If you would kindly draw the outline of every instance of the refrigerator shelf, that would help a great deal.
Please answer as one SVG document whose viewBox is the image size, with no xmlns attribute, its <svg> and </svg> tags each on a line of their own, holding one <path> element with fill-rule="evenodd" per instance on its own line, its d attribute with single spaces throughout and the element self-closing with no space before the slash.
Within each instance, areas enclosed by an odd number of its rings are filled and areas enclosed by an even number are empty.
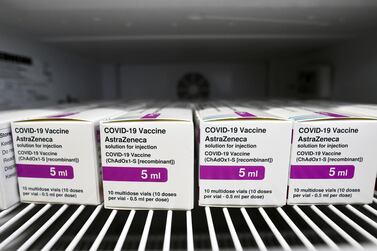
<svg viewBox="0 0 377 251">
<path fill-rule="evenodd" d="M 191 211 L 139 211 L 131 210 L 127 211 L 111 210 L 104 209 L 103 205 L 95 206 L 52 205 L 26 204 L 22 203 L 0 212 L 0 250 L 124 250 L 217 250 L 221 249 L 236 250 L 348 250 L 362 249 L 376 250 L 377 246 L 377 198 L 371 205 L 288 206 L 273 208 L 221 208 L 199 207 Z"/>
</svg>

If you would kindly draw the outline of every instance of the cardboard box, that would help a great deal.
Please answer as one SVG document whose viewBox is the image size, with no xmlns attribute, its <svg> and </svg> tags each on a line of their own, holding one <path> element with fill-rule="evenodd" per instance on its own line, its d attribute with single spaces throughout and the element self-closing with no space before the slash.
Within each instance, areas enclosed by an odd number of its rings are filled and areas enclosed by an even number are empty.
<svg viewBox="0 0 377 251">
<path fill-rule="evenodd" d="M 21 201 L 26 202 L 37 202 L 96 205 L 102 203 L 101 179 L 99 153 L 99 120 L 122 113 L 123 109 L 107 109 L 103 108 L 63 113 L 45 117 L 36 117 L 25 120 L 19 120 L 12 123 L 13 138 Z"/>
<path fill-rule="evenodd" d="M 30 116 L 50 114 L 57 111 L 36 109 L 34 110 L 22 110 L 2 111 L 0 114 L 0 210 L 6 209 L 20 201 L 18 189 L 16 168 L 14 158 L 14 152 L 12 139 L 11 126 L 12 121 Z"/>
<path fill-rule="evenodd" d="M 199 204 L 203 206 L 240 206 L 244 207 L 263 206 L 281 206 L 286 204 L 286 196 L 288 177 L 292 122 L 266 113 L 259 109 L 248 107 L 219 106 L 215 105 L 196 111 L 200 134 L 199 139 Z"/>
<path fill-rule="evenodd" d="M 331 110 L 311 110 L 292 107 L 270 108 L 269 113 L 288 118 L 294 121 L 294 131 L 292 140 L 291 163 L 288 198 L 288 204 L 340 204 L 363 203 L 372 203 L 374 188 L 377 166 L 377 160 L 375 150 L 377 146 L 377 120 L 372 118 L 335 112 Z"/>
<path fill-rule="evenodd" d="M 119 209 L 162 209 L 189 210 L 193 208 L 194 172 L 194 133 L 191 109 L 173 108 L 150 108 L 136 110 L 114 118 L 101 122 L 101 140 L 104 194 L 104 203 L 106 208 Z"/>
</svg>

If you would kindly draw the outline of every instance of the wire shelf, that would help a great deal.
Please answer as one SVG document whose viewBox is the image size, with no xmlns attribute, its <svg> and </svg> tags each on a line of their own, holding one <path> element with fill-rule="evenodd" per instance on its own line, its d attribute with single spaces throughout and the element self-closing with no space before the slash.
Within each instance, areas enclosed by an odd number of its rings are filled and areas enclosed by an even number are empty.
<svg viewBox="0 0 377 251">
<path fill-rule="evenodd" d="M 273 208 L 220 208 L 200 207 L 190 211 L 127 211 L 107 210 L 101 205 L 95 207 L 91 206 L 46 205 L 34 204 L 19 204 L 0 212 L 0 250 L 89 250 L 236 250 L 353 250 L 358 249 L 377 250 L 377 198 L 371 205 L 288 206 Z"/>
</svg>

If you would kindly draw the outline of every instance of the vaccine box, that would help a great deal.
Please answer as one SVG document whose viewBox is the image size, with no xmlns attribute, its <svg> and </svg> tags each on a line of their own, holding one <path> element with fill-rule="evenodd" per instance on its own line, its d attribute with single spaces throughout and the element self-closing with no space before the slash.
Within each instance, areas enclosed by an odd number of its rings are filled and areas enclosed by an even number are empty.
<svg viewBox="0 0 377 251">
<path fill-rule="evenodd" d="M 377 146 L 377 120 L 367 116 L 339 113 L 332 110 L 321 110 L 315 111 L 313 106 L 310 110 L 293 107 L 284 107 L 280 108 L 272 108 L 268 111 L 275 115 L 285 117 L 294 121 L 294 127 L 292 139 L 291 164 L 288 198 L 288 204 L 333 204 L 372 203 L 374 188 L 377 166 L 377 156 L 375 150 Z"/>
<path fill-rule="evenodd" d="M 14 158 L 14 152 L 12 139 L 11 126 L 11 122 L 18 119 L 25 118 L 29 116 L 43 115 L 50 114 L 57 112 L 52 110 L 35 109 L 23 110 L 2 111 L 0 114 L 0 210 L 6 209 L 20 201 L 18 189 L 16 168 Z"/>
<path fill-rule="evenodd" d="M 21 202 L 78 204 L 95 205 L 102 203 L 102 195 L 100 166 L 99 122 L 102 119 L 122 113 L 122 109 L 108 109 L 102 108 L 70 112 L 66 112 L 45 117 L 36 117 L 29 119 L 12 122 L 13 139 Z"/>
<path fill-rule="evenodd" d="M 103 175 L 104 203 L 106 208 L 119 209 L 162 209 L 189 210 L 193 208 L 194 173 L 194 132 L 192 114 L 191 109 L 177 108 L 167 108 L 152 108 L 136 110 L 114 118 L 101 122 L 101 140 Z"/>
<path fill-rule="evenodd" d="M 264 112 L 258 108 L 235 106 L 213 106 L 196 110 L 197 123 L 199 135 L 199 205 L 204 206 L 250 207 L 263 206 L 281 206 L 286 204 L 292 122 Z"/>
</svg>

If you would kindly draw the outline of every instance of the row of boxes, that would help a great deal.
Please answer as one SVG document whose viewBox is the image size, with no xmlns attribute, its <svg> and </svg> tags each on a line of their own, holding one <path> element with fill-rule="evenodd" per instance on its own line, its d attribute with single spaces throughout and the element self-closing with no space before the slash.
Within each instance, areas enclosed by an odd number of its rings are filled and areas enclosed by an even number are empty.
<svg viewBox="0 0 377 251">
<path fill-rule="evenodd" d="M 105 208 L 120 209 L 162 209 L 189 210 L 194 207 L 194 158 L 197 154 L 199 189 L 199 205 L 206 206 L 248 207 L 259 206 L 281 206 L 287 204 L 343 204 L 372 202 L 377 168 L 377 107 L 366 105 L 314 102 L 265 101 L 261 102 L 218 102 L 198 104 L 189 104 L 141 102 L 130 104 L 120 102 L 82 105 L 78 107 L 66 107 L 0 112 L 0 208 L 4 209 L 18 202 L 75 204 L 97 205 L 104 201 Z"/>
</svg>

